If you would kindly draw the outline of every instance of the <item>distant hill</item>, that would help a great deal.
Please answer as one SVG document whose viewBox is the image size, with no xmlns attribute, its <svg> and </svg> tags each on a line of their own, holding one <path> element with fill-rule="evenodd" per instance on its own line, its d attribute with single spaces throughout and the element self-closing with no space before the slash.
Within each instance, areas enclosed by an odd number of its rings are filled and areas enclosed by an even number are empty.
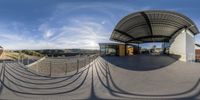
<svg viewBox="0 0 200 100">
<path fill-rule="evenodd" d="M 8 50 L 4 50 L 4 51 L 0 57 L 0 60 L 10 60 L 25 59 L 38 59 L 42 57 L 43 55 L 39 53 L 37 53 L 34 51 L 28 50 L 30 51 L 22 51 L 24 52 L 20 51 L 16 51 Z"/>
<path fill-rule="evenodd" d="M 42 50 L 35 50 L 35 51 L 47 56 L 55 56 L 53 57 L 62 56 L 69 56 L 82 55 L 86 55 L 95 54 L 99 52 L 98 50 L 94 50 L 84 49 L 44 49 Z"/>
<path fill-rule="evenodd" d="M 43 49 L 41 50 L 5 50 L 2 55 L 1 54 L 0 60 L 5 59 L 11 60 L 22 59 L 22 58 L 25 59 L 29 58 L 30 59 L 36 59 L 40 58 L 44 56 L 55 57 L 61 57 L 65 56 L 65 57 L 69 56 L 84 55 L 96 54 L 100 51 L 96 50 L 82 49 Z"/>
<path fill-rule="evenodd" d="M 33 50 L 18 50 L 20 51 L 16 51 L 14 52 L 25 54 L 31 56 L 43 57 L 44 55 L 40 53 Z"/>
</svg>

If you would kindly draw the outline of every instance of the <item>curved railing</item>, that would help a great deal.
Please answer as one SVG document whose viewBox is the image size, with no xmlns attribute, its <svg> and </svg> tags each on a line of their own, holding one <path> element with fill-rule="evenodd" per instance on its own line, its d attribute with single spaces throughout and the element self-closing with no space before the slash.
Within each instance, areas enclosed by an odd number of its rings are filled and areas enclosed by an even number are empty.
<svg viewBox="0 0 200 100">
<path fill-rule="evenodd" d="M 153 97 L 151 98 L 166 97 L 175 97 L 177 96 L 188 97 L 188 94 L 194 91 L 199 85 L 199 79 L 198 82 L 190 89 L 179 93 L 163 94 L 159 95 L 145 94 L 139 94 L 128 91 L 125 90 L 119 87 L 115 82 L 111 73 L 112 68 L 110 63 L 106 61 L 102 58 L 100 56 L 97 60 L 96 57 L 91 61 L 91 63 L 85 67 L 80 69 L 79 71 L 72 75 L 67 74 L 62 77 L 46 76 L 42 76 L 39 74 L 31 72 L 25 67 L 23 66 L 18 66 L 13 64 L 9 64 L 9 62 L 6 63 L 4 62 L 1 68 L 0 73 L 0 77 L 1 87 L 3 86 L 7 89 L 16 93 L 22 94 L 33 95 L 52 95 L 69 93 L 73 92 L 76 96 L 77 94 L 74 93 L 75 90 L 79 90 L 86 89 L 86 90 L 91 89 L 91 95 L 89 96 L 94 96 L 94 89 L 97 88 L 99 89 L 104 88 L 113 96 L 120 98 L 125 98 L 129 99 L 136 96 L 139 97 L 148 98 Z M 98 88 L 98 85 L 104 86 L 99 88 Z M 23 72 L 25 73 L 20 73 Z"/>
<path fill-rule="evenodd" d="M 84 68 L 82 68 L 77 71 L 75 71 L 76 73 L 72 75 L 67 75 L 60 77 L 46 76 L 48 77 L 41 76 L 32 72 L 32 73 L 29 72 L 26 67 L 22 66 L 19 63 L 17 67 L 17 63 L 15 62 L 4 62 L 1 68 L 0 77 L 1 84 L 9 90 L 10 90 L 17 93 L 33 95 L 51 95 L 67 93 L 71 92 L 75 90 L 76 90 L 82 86 L 88 76 L 89 70 L 91 66 L 93 61 L 99 56 L 96 55 L 94 56 L 90 56 L 90 63 Z M 40 92 L 40 90 L 46 91 L 49 90 L 57 90 L 60 88 L 65 88 L 69 86 L 75 84 L 73 83 L 78 83 L 78 85 L 73 88 L 69 89 L 64 90 L 66 91 L 50 92 L 52 91 L 46 92 Z M 30 89 L 30 91 L 29 92 L 21 91 L 15 88 L 11 87 L 14 86 L 19 87 L 23 89 Z M 28 72 L 25 74 L 20 72 Z M 16 66 L 15 64 L 13 65 L 13 63 L 15 63 L 16 63 Z M 8 63 L 12 63 L 11 65 Z M 33 82 L 31 81 L 36 80 Z M 8 85 L 9 82 L 9 87 Z"/>
<path fill-rule="evenodd" d="M 95 57 L 99 56 L 97 55 L 91 55 L 87 56 L 79 56 L 71 57 L 57 58 L 53 58 L 47 57 L 36 63 L 29 65 L 27 66 L 35 72 L 45 74 L 45 76 L 51 76 L 60 75 L 64 75 L 68 74 L 73 71 L 77 71 L 77 72 L 83 67 L 84 67 L 90 63 L 94 58 Z"/>
</svg>

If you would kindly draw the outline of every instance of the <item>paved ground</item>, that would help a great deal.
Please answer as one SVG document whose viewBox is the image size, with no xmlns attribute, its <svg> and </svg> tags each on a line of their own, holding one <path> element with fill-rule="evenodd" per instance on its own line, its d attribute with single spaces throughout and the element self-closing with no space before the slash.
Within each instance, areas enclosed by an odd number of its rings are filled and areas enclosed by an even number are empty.
<svg viewBox="0 0 200 100">
<path fill-rule="evenodd" d="M 78 72 L 67 73 L 69 74 L 67 76 L 51 78 L 36 74 L 25 68 L 16 63 L 7 63 L 5 70 L 1 70 L 1 80 L 2 84 L 0 90 L 1 90 L 0 97 L 2 99 L 18 99 L 23 100 L 36 99 L 55 100 L 78 99 L 133 99 L 138 98 L 142 99 L 155 98 L 161 99 L 162 98 L 168 98 L 191 99 L 198 99 L 200 92 L 199 80 L 200 76 L 200 63 L 188 63 L 177 61 L 172 58 L 165 56 L 161 56 L 157 59 L 153 56 L 140 56 L 126 57 L 122 59 L 122 57 L 99 57 L 93 62 L 89 65 L 83 68 Z M 154 64 L 155 62 L 159 62 L 159 67 L 153 66 L 152 69 L 146 66 L 147 64 L 141 64 L 144 63 Z M 132 65 L 128 60 L 129 64 L 124 59 L 128 59 L 134 62 L 135 65 Z M 163 59 L 164 59 L 169 63 L 162 65 Z M 122 67 L 123 63 L 121 62 L 127 63 L 127 67 Z M 131 68 L 136 66 L 140 64 L 140 68 Z M 146 59 L 147 60 L 141 63 L 141 59 Z"/>
</svg>

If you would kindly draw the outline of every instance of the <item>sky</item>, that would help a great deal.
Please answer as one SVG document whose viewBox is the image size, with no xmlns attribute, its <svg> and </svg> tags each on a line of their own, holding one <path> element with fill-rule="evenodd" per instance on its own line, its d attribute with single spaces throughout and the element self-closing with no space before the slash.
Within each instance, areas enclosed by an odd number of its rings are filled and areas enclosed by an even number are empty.
<svg viewBox="0 0 200 100">
<path fill-rule="evenodd" d="M 178 12 L 183 14 L 187 16 L 193 20 L 200 30 L 200 6 L 199 8 L 200 0 L 0 0 L 0 45 L 6 49 L 58 49 L 69 48 L 92 49 L 99 49 L 98 43 L 103 42 L 110 42 L 109 38 L 115 26 L 119 21 L 121 19 L 128 14 L 143 10 L 170 10 Z M 195 36 L 196 43 L 200 43 L 200 35 Z M 150 46 L 150 43 L 145 46 Z"/>
</svg>

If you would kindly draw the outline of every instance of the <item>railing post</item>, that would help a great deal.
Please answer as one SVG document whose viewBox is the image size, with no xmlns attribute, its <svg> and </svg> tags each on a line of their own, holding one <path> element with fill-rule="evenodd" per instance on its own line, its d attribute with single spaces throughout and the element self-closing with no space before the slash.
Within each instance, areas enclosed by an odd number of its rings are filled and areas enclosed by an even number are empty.
<svg viewBox="0 0 200 100">
<path fill-rule="evenodd" d="M 22 58 L 22 64 L 24 64 L 24 58 Z"/>
<path fill-rule="evenodd" d="M 27 65 L 29 65 L 30 61 L 29 63 L 29 58 L 27 56 Z"/>
<path fill-rule="evenodd" d="M 93 58 L 94 59 L 92 55 L 91 60 L 91 62 L 93 62 Z"/>
<path fill-rule="evenodd" d="M 5 72 L 5 62 L 3 60 L 3 64 L 2 69 L 3 70 L 2 75 L 2 79 L 3 77 L 2 82 L 4 82 Z"/>
<path fill-rule="evenodd" d="M 2 62 L 0 74 L 0 81 L 1 79 L 2 75 L 3 71 L 2 73 L 3 69 L 3 62 Z"/>
<path fill-rule="evenodd" d="M 86 56 L 86 63 L 88 66 L 88 56 Z"/>
<path fill-rule="evenodd" d="M 22 59 L 20 55 L 19 62 L 22 63 Z"/>
<path fill-rule="evenodd" d="M 86 63 L 87 58 L 85 58 L 84 66 L 86 66 L 86 65 L 87 61 Z"/>
<path fill-rule="evenodd" d="M 19 64 L 19 59 L 21 58 L 17 57 L 18 62 Z"/>
<path fill-rule="evenodd" d="M 77 59 L 77 73 L 79 70 L 79 59 Z"/>
<path fill-rule="evenodd" d="M 22 59 L 23 59 L 21 54 L 21 63 L 23 64 L 23 60 Z"/>
<path fill-rule="evenodd" d="M 52 67 L 51 69 L 52 65 L 51 67 L 51 60 L 50 62 L 50 71 L 49 75 L 51 78 L 51 73 Z"/>
<path fill-rule="evenodd" d="M 68 70 L 67 67 L 67 63 L 65 63 L 66 67 L 65 69 L 65 73 L 66 75 Z"/>
<path fill-rule="evenodd" d="M 89 57 L 89 68 L 90 66 L 90 55 Z"/>
<path fill-rule="evenodd" d="M 39 67 L 38 63 L 36 63 L 37 71 L 38 73 L 39 71 Z"/>
</svg>

